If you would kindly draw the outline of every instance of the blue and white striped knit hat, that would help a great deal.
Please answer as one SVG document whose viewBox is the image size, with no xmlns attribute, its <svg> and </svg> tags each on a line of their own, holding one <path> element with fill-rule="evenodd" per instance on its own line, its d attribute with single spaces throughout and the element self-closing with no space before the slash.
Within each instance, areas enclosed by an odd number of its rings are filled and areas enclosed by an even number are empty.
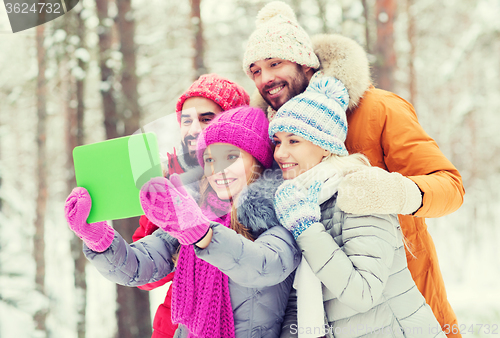
<svg viewBox="0 0 500 338">
<path fill-rule="evenodd" d="M 284 104 L 278 111 L 269 126 L 269 136 L 272 140 L 276 132 L 285 132 L 292 133 L 305 139 L 339 156 L 347 156 L 348 152 L 344 144 L 347 134 L 347 126 L 346 111 L 349 101 L 349 97 L 348 92 L 342 82 L 333 77 L 322 77 L 320 78 L 313 76 L 306 90 L 302 93 L 294 97 Z"/>
</svg>

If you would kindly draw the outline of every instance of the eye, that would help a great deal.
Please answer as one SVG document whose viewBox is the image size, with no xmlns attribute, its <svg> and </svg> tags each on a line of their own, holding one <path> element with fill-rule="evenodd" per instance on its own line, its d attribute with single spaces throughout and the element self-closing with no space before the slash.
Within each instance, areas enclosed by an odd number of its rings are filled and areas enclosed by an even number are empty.
<svg viewBox="0 0 500 338">
<path fill-rule="evenodd" d="M 281 143 L 282 142 L 276 139 L 273 139 L 273 143 L 277 146 L 279 146 Z"/>
<path fill-rule="evenodd" d="M 259 74 L 261 70 L 260 69 L 256 69 L 252 70 L 252 68 L 250 71 L 252 74 L 254 76 Z"/>
<path fill-rule="evenodd" d="M 235 160 L 239 158 L 239 155 L 228 155 L 228 160 Z"/>
<path fill-rule="evenodd" d="M 192 120 L 191 119 L 187 119 L 183 121 L 182 120 L 182 124 L 186 126 L 191 124 L 192 122 Z"/>
<path fill-rule="evenodd" d="M 295 144 L 300 142 L 297 140 L 290 139 L 289 142 L 291 144 Z"/>
<path fill-rule="evenodd" d="M 270 66 L 273 67 L 279 66 L 278 65 L 282 62 L 276 61 L 274 62 L 272 62 Z"/>
<path fill-rule="evenodd" d="M 211 122 L 213 119 L 214 118 L 205 118 L 201 120 L 201 123 L 207 124 Z"/>
<path fill-rule="evenodd" d="M 205 158 L 204 162 L 207 163 L 212 163 L 214 160 L 211 158 Z"/>
</svg>

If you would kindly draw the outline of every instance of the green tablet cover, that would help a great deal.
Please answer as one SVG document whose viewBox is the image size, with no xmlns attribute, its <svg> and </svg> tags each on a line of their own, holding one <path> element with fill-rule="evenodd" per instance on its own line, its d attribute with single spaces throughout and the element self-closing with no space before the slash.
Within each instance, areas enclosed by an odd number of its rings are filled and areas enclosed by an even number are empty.
<svg viewBox="0 0 500 338">
<path fill-rule="evenodd" d="M 92 207 L 87 222 L 91 223 L 106 220 L 112 220 L 138 216 L 144 214 L 140 204 L 139 196 L 140 188 L 153 177 L 161 176 L 162 172 L 159 155 L 157 139 L 155 133 L 143 133 L 109 140 L 88 145 L 74 147 L 73 156 L 77 186 L 87 188 L 92 200 Z"/>
</svg>

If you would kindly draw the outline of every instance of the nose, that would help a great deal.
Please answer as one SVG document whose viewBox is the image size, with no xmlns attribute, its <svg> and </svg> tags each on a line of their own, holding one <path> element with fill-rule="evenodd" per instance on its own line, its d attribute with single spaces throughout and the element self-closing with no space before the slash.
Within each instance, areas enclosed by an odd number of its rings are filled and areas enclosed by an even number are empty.
<svg viewBox="0 0 500 338">
<path fill-rule="evenodd" d="M 286 159 L 289 155 L 289 153 L 286 146 L 282 144 L 281 145 L 276 147 L 274 153 L 274 157 L 276 161 Z"/>
<path fill-rule="evenodd" d="M 189 134 L 196 138 L 201 132 L 202 131 L 200 123 L 198 119 L 194 119 L 192 123 L 189 130 Z"/>
<path fill-rule="evenodd" d="M 222 173 L 225 174 L 227 173 L 227 169 L 230 165 L 230 163 L 222 161 L 216 161 L 214 164 L 213 169 L 213 173 L 216 174 Z"/>
<path fill-rule="evenodd" d="M 272 84 L 270 83 L 274 82 L 275 76 L 274 72 L 271 70 L 264 68 L 262 68 L 261 71 L 261 80 L 263 85 Z"/>
</svg>

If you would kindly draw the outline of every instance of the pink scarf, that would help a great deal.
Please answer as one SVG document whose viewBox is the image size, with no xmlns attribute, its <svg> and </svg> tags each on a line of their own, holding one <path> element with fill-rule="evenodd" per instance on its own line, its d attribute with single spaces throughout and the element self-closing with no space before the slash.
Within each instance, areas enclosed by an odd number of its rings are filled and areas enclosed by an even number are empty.
<svg viewBox="0 0 500 338">
<path fill-rule="evenodd" d="M 228 283 L 228 277 L 217 268 L 197 257 L 192 245 L 187 246 L 183 245 L 180 250 L 178 262 L 174 278 L 172 300 L 172 319 L 174 323 L 181 323 L 187 326 L 190 332 L 189 337 L 210 338 L 235 338 L 234 322 Z M 210 220 L 220 223 L 226 227 L 230 227 L 230 216 L 231 204 L 220 200 L 212 191 L 208 196 L 207 201 L 201 208 L 203 212 Z"/>
</svg>

